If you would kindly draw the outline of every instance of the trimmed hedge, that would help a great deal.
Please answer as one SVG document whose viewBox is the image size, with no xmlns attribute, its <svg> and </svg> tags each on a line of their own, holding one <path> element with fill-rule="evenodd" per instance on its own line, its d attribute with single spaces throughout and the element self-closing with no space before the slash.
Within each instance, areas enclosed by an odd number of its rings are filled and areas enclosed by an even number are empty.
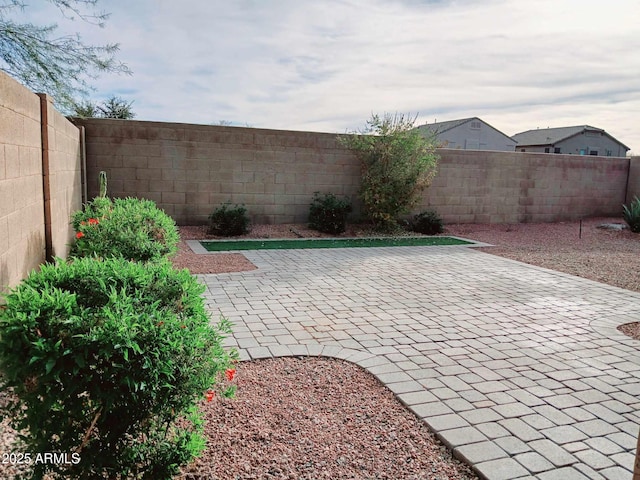
<svg viewBox="0 0 640 480">
<path fill-rule="evenodd" d="M 223 337 L 231 331 L 229 321 L 222 319 L 217 327 L 212 327 L 201 296 L 204 288 L 187 270 L 177 271 L 167 262 L 141 264 L 118 258 L 103 259 L 84 258 L 68 263 L 44 265 L 39 272 L 34 272 L 6 297 L 6 308 L 0 311 L 0 364 L 2 388 L 13 393 L 2 412 L 10 416 L 14 428 L 27 431 L 25 452 L 78 452 L 82 460 L 76 465 L 34 464 L 34 479 L 48 471 L 75 478 L 122 478 L 169 479 L 204 449 L 202 422 L 194 406 L 214 384 L 225 395 L 233 394 L 233 387 L 226 386 L 224 376 L 235 357 L 235 352 L 228 353 L 222 348 Z"/>
<path fill-rule="evenodd" d="M 104 258 L 119 257 L 136 261 L 157 261 L 176 252 L 179 239 L 177 228 L 173 219 L 157 207 L 153 201 L 135 198 L 113 199 L 98 197 L 86 205 L 84 210 L 74 213 L 72 217 L 72 224 L 76 232 L 76 241 L 71 248 L 70 257 L 80 257 L 95 256 Z"/>
</svg>

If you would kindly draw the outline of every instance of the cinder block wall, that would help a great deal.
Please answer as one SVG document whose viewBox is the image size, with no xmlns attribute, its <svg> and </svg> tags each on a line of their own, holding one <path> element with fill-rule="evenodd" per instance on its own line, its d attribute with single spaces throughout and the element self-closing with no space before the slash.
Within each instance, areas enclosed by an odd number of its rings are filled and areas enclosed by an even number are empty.
<svg viewBox="0 0 640 480">
<path fill-rule="evenodd" d="M 636 195 L 640 198 L 640 157 L 636 156 L 629 159 L 629 174 L 627 187 L 626 204 L 630 204 L 633 200 Z"/>
<path fill-rule="evenodd" d="M 426 191 L 420 208 L 435 208 L 448 223 L 499 223 L 548 222 L 575 219 L 587 216 L 621 216 L 621 206 L 625 196 L 628 167 L 628 159 L 622 158 L 564 155 L 536 153 L 457 150 L 441 149 L 439 171 L 431 186 Z"/>
<path fill-rule="evenodd" d="M 80 129 L 69 121 L 53 107 L 51 97 L 45 97 L 43 107 L 47 109 L 43 119 L 47 121 L 46 132 L 48 143 L 48 179 L 50 196 L 51 226 L 51 256 L 65 258 L 69 251 L 69 246 L 73 239 L 74 232 L 70 224 L 70 218 L 72 213 L 82 208 L 82 165 Z"/>
<path fill-rule="evenodd" d="M 79 129 L 54 109 L 49 97 L 36 95 L 4 73 L 0 72 L 0 164 L 0 294 L 13 287 L 46 260 L 48 247 L 50 256 L 66 257 L 74 233 L 69 225 L 70 214 L 81 207 L 81 162 Z M 48 208 L 51 213 L 50 222 L 45 222 L 45 212 Z"/>
<path fill-rule="evenodd" d="M 313 191 L 329 192 L 349 196 L 358 208 L 357 195 L 361 167 L 356 158 L 338 144 L 333 134 L 117 120 L 89 119 L 75 122 L 86 127 L 89 197 L 96 196 L 98 171 L 106 170 L 109 180 L 109 193 L 113 196 L 137 196 L 154 200 L 180 224 L 203 224 L 215 206 L 227 201 L 245 204 L 256 223 L 306 222 Z M 629 160 L 624 158 L 590 157 L 510 152 L 472 151 L 442 149 L 438 174 L 416 210 L 428 207 L 436 209 L 447 223 L 487 222 L 492 223 L 541 222 L 573 219 L 594 215 L 618 215 L 625 197 Z"/>
<path fill-rule="evenodd" d="M 43 186 L 41 156 L 42 149 L 41 145 L 40 98 L 0 71 L 0 152 L 0 291 L 6 291 L 7 287 L 13 287 L 32 270 L 38 267 L 45 259 L 44 205 L 42 191 Z"/>
<path fill-rule="evenodd" d="M 153 200 L 180 224 L 204 224 L 215 207 L 225 202 L 245 204 L 255 223 L 286 223 L 306 221 L 310 202 L 315 191 L 345 195 L 356 201 L 360 169 L 353 156 L 338 145 L 334 134 L 330 134 L 231 127 L 98 119 L 75 119 L 76 124 L 85 126 L 86 132 L 88 197 L 93 198 L 98 192 L 98 174 L 102 169 L 108 173 L 108 195 L 115 197 L 136 196 Z"/>
</svg>

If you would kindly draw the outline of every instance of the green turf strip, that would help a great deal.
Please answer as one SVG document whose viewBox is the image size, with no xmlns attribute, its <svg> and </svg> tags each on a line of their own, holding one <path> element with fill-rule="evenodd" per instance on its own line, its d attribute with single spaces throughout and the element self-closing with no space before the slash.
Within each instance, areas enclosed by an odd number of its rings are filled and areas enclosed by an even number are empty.
<svg viewBox="0 0 640 480">
<path fill-rule="evenodd" d="M 266 249 L 297 249 L 320 248 L 338 248 L 371 247 L 410 246 L 464 245 L 473 243 L 449 237 L 392 237 L 388 238 L 367 238 L 345 239 L 325 239 L 259 240 L 240 240 L 228 241 L 224 240 L 206 241 L 200 241 L 206 250 L 211 251 L 251 250 Z"/>
</svg>

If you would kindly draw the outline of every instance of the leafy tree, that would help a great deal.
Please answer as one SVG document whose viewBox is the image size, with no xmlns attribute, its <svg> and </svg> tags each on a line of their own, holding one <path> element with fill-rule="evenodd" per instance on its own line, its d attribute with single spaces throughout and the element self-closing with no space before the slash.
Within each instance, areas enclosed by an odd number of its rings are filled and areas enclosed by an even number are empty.
<svg viewBox="0 0 640 480">
<path fill-rule="evenodd" d="M 89 100 L 85 100 L 74 104 L 70 113 L 73 116 L 84 118 L 93 118 L 100 117 L 100 112 L 96 103 Z"/>
<path fill-rule="evenodd" d="M 131 73 L 127 66 L 115 60 L 114 56 L 119 47 L 118 43 L 101 46 L 85 45 L 79 35 L 55 37 L 57 24 L 40 26 L 29 23 L 17 23 L 9 17 L 17 9 L 23 9 L 27 6 L 20 0 L 0 0 L 0 69 L 19 80 L 26 86 L 34 91 L 48 93 L 54 98 L 61 109 L 68 111 L 74 104 L 73 97 L 86 96 L 90 87 L 83 78 L 95 78 L 101 73 Z M 66 18 L 79 18 L 102 28 L 109 14 L 101 12 L 86 13 L 87 9 L 91 11 L 97 4 L 99 0 L 47 0 L 58 8 Z"/>
<path fill-rule="evenodd" d="M 362 162 L 362 174 L 360 194 L 366 213 L 374 223 L 375 227 L 381 230 L 391 230 L 396 225 L 399 215 L 407 213 L 420 200 L 420 193 L 428 186 L 435 175 L 439 157 L 436 153 L 436 136 L 425 137 L 413 127 L 416 119 L 400 114 L 393 115 L 386 113 L 382 116 L 375 114 L 367 121 L 364 129 L 348 135 L 341 135 L 339 139 L 340 143 L 353 151 Z"/>
<path fill-rule="evenodd" d="M 71 115 L 83 118 L 104 118 L 127 119 L 132 119 L 136 116 L 131 107 L 134 101 L 129 102 L 117 96 L 113 96 L 100 104 L 90 101 L 84 101 L 74 104 L 71 110 Z"/>
<path fill-rule="evenodd" d="M 112 96 L 96 108 L 101 112 L 103 118 L 131 119 L 136 117 L 131 108 L 134 101 L 128 102 L 121 98 L 120 97 Z"/>
</svg>

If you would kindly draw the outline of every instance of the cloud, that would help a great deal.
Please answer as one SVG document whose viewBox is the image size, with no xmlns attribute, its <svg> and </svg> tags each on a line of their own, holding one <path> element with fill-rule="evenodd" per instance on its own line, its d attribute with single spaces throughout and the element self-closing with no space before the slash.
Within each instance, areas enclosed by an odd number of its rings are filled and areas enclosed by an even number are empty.
<svg viewBox="0 0 640 480">
<path fill-rule="evenodd" d="M 640 147 L 640 135 L 635 128 L 640 110 L 640 86 L 636 80 L 640 65 L 640 37 L 636 35 L 637 1 L 629 0 L 610 1 L 605 8 L 594 0 L 539 0 L 533 3 L 514 0 L 320 0 L 316 2 L 239 0 L 231 3 L 221 0 L 137 0 L 113 0 L 102 5 L 113 13 L 105 29 L 97 29 L 81 22 L 60 22 L 61 28 L 81 30 L 84 39 L 100 44 L 118 42 L 122 45 L 119 57 L 135 71 L 132 77 L 105 76 L 94 83 L 104 97 L 113 92 L 135 91 L 135 108 L 139 119 L 213 123 L 223 119 L 259 127 L 342 132 L 362 126 L 372 112 L 420 112 L 419 122 L 479 116 L 507 134 L 547 125 L 554 126 L 589 124 L 603 128 L 637 151 Z"/>
</svg>

